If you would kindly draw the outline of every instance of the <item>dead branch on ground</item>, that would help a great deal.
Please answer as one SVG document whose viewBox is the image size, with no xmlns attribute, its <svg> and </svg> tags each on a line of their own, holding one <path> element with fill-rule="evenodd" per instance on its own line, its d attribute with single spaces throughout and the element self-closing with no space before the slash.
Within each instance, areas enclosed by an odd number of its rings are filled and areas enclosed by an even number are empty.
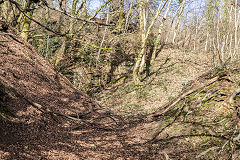
<svg viewBox="0 0 240 160">
<path fill-rule="evenodd" d="M 213 78 L 209 80 L 204 83 L 199 83 L 195 85 L 191 88 L 185 92 L 180 94 L 181 95 L 177 97 L 177 98 L 170 102 L 166 104 L 162 107 L 159 108 L 161 108 L 160 111 L 156 111 L 156 112 L 152 114 L 152 119 L 157 118 L 162 115 L 169 111 L 170 109 L 174 108 L 175 105 L 184 98 L 189 95 L 198 90 L 210 85 L 215 82 L 220 80 L 222 80 L 220 79 L 227 75 L 224 74 L 224 75 L 218 76 Z"/>
</svg>

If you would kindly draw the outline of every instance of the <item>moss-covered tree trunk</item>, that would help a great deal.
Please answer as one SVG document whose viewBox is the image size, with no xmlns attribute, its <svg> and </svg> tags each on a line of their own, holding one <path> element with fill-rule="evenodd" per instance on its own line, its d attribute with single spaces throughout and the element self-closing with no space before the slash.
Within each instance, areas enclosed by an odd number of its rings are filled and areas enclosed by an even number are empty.
<svg viewBox="0 0 240 160">
<path fill-rule="evenodd" d="M 14 19 L 15 17 L 16 19 L 16 14 L 17 12 L 14 7 L 15 6 L 11 5 L 9 1 L 3 1 L 5 2 L 1 3 L 0 8 L 0 15 L 5 18 L 6 23 L 11 24 Z"/>
<path fill-rule="evenodd" d="M 137 57 L 134 67 L 133 72 L 133 78 L 135 85 L 140 85 L 139 74 L 139 69 L 143 55 L 145 54 L 146 48 L 145 32 L 144 29 L 144 14 L 145 0 L 141 0 L 139 3 L 139 18 L 140 26 L 141 42 L 141 50 Z"/>
<path fill-rule="evenodd" d="M 156 13 L 153 19 L 148 28 L 146 28 L 147 19 L 146 18 L 144 11 L 144 6 L 145 8 L 148 1 L 142 0 L 141 0 L 139 4 L 139 15 L 140 25 L 141 43 L 141 49 L 138 55 L 134 66 L 133 73 L 133 79 L 136 86 L 140 85 L 140 81 L 139 76 L 141 72 L 140 67 L 144 67 L 142 66 L 145 65 L 145 61 L 144 56 L 146 53 L 147 41 L 151 32 L 152 32 L 152 28 L 156 21 L 159 15 L 167 2 L 169 3 L 167 11 L 168 9 L 169 11 L 172 0 L 166 1 L 165 2 L 163 6 L 162 7 L 163 1 L 163 0 L 160 2 Z M 168 11 L 167 12 L 166 10 L 165 15 L 167 15 Z"/>
<path fill-rule="evenodd" d="M 63 42 L 61 46 L 58 50 L 56 54 L 55 62 L 54 65 L 57 66 L 61 60 L 62 60 L 68 49 L 70 44 L 70 42 L 73 36 L 74 32 L 74 25 L 76 20 L 74 18 L 70 18 L 69 31 L 70 36 L 64 37 L 62 40 Z M 78 2 L 78 0 L 74 0 L 72 6 L 71 10 L 71 14 L 72 16 L 76 16 L 76 10 Z M 66 4 L 65 2 L 64 10 L 66 10 Z"/>
<path fill-rule="evenodd" d="M 25 15 L 22 23 L 22 26 L 20 22 L 21 29 L 21 33 L 20 35 L 23 39 L 28 40 L 28 36 L 31 22 L 31 20 L 27 17 Z M 34 7 L 34 3 L 30 0 L 27 0 L 26 3 L 25 8 L 24 6 L 25 10 L 27 8 L 32 8 Z M 31 11 L 27 11 L 26 14 L 30 17 L 32 17 L 33 14 L 33 10 L 29 10 Z"/>
<path fill-rule="evenodd" d="M 120 9 L 119 16 L 118 25 L 117 25 L 115 30 L 119 33 L 121 33 L 123 29 L 124 22 L 125 22 L 124 7 L 124 0 L 120 0 Z"/>
</svg>

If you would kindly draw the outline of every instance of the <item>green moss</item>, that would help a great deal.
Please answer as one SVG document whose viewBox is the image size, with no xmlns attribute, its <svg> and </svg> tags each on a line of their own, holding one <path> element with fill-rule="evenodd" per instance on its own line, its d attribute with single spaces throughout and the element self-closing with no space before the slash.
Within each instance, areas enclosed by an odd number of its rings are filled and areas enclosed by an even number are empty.
<svg viewBox="0 0 240 160">
<path fill-rule="evenodd" d="M 110 84 L 113 84 L 120 83 L 126 80 L 127 76 L 123 76 L 119 78 L 110 82 Z"/>
<path fill-rule="evenodd" d="M 168 90 L 167 86 L 165 84 L 163 88 L 166 93 Z"/>
<path fill-rule="evenodd" d="M 174 109 L 172 110 L 168 110 L 170 111 L 166 112 L 165 116 L 168 117 L 173 117 L 177 115 L 175 114 L 177 114 L 179 109 Z"/>
<path fill-rule="evenodd" d="M 193 93 L 191 94 L 187 97 L 191 100 L 193 100 L 195 98 L 196 94 L 197 93 Z"/>
<path fill-rule="evenodd" d="M 207 107 L 214 107 L 216 102 L 212 100 L 210 100 L 202 104 L 202 107 L 206 108 Z"/>
<path fill-rule="evenodd" d="M 136 95 L 138 99 L 146 99 L 148 95 L 148 93 L 144 91 L 138 91 Z"/>
</svg>

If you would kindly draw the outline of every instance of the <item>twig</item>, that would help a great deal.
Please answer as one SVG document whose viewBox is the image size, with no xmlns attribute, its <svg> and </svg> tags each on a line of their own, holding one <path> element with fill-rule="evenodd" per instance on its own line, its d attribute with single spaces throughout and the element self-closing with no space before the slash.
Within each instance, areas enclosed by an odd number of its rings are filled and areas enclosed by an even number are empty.
<svg viewBox="0 0 240 160">
<path fill-rule="evenodd" d="M 0 32 L 0 35 L 7 35 L 15 37 L 17 36 L 11 33 L 4 32 Z"/>
<path fill-rule="evenodd" d="M 73 38 L 72 40 L 79 41 L 86 44 L 87 45 L 91 46 L 91 47 L 100 49 L 105 50 L 111 50 L 112 48 L 113 47 L 107 48 L 102 48 L 101 46 L 97 46 L 93 44 L 91 44 L 87 42 L 77 38 Z"/>
<path fill-rule="evenodd" d="M 8 40 L 0 40 L 0 42 L 11 42 Z"/>
<path fill-rule="evenodd" d="M 239 132 L 238 136 L 234 137 L 233 140 L 233 141 L 237 141 L 240 142 L 240 129 Z M 234 135 L 234 134 L 233 133 L 233 135 Z"/>
<path fill-rule="evenodd" d="M 218 90 L 213 90 L 215 91 L 212 91 L 208 93 L 203 97 L 201 101 L 196 107 L 201 107 L 202 104 L 205 103 L 211 99 L 215 96 L 217 95 L 215 94 L 217 91 Z M 201 92 L 201 91 L 200 90 L 200 92 Z"/>
<path fill-rule="evenodd" d="M 5 32 L 0 32 L 0 35 L 4 35 L 2 36 L 7 35 L 11 37 L 11 38 L 20 43 L 22 44 L 24 43 L 20 41 L 15 38 L 17 36 L 11 33 Z M 4 41 L 4 40 L 0 42 L 8 42 L 8 40 Z"/>
<path fill-rule="evenodd" d="M 105 127 L 101 127 L 101 124 L 90 122 L 89 122 L 85 120 L 73 117 L 69 115 L 64 114 L 59 112 L 52 111 L 47 107 L 45 107 L 37 103 L 33 102 L 32 102 L 29 100 L 23 97 L 24 101 L 25 100 L 30 104 L 41 111 L 41 112 L 51 114 L 52 116 L 55 115 L 64 117 L 71 120 L 78 121 L 85 123 L 85 124 L 93 126 L 98 129 L 109 130 L 114 130 L 111 128 L 107 127 L 103 126 Z M 74 128 L 76 128 L 75 126 Z"/>
<path fill-rule="evenodd" d="M 203 152 L 196 156 L 196 158 L 199 158 L 205 155 L 210 151 L 218 149 L 220 147 L 215 146 L 210 148 L 209 148 Z"/>
<path fill-rule="evenodd" d="M 54 120 L 56 120 L 54 117 L 57 116 L 61 116 L 66 118 L 69 119 L 76 121 L 79 121 L 91 126 L 92 126 L 97 129 L 108 130 L 106 131 L 113 130 L 113 128 L 107 127 L 98 123 L 89 122 L 83 119 L 73 117 L 73 116 L 68 115 L 58 112 L 53 111 L 47 107 L 41 105 L 37 103 L 33 102 L 26 98 L 25 97 L 25 96 L 20 93 L 15 90 L 17 89 L 10 87 L 6 87 L 8 86 L 4 84 L 4 86 L 10 90 L 14 93 L 16 94 L 16 96 L 21 98 L 27 102 L 35 108 L 42 112 L 42 113 L 46 113 L 51 115 L 52 116 L 53 116 Z M 1 78 L 0 76 L 0 80 L 1 82 Z"/>
<path fill-rule="evenodd" d="M 234 91 L 230 97 L 229 99 L 229 103 L 232 104 L 234 99 L 236 95 L 240 93 L 240 88 L 238 88 L 235 90 Z"/>
<path fill-rule="evenodd" d="M 20 6 L 18 2 L 17 4 L 17 2 L 13 0 L 9 0 L 9 2 L 13 3 L 16 7 L 17 8 L 19 8 L 17 9 L 25 15 L 23 16 L 25 16 L 31 20 L 33 21 L 40 26 L 53 33 L 60 36 L 66 36 L 65 32 L 64 34 L 63 34 L 59 32 L 55 31 L 44 25 L 39 22 L 33 18 L 31 17 L 27 14 L 25 12 Z"/>
<path fill-rule="evenodd" d="M 65 11 L 62 11 L 51 7 L 47 6 L 49 9 L 62 13 L 67 16 L 74 19 L 85 22 L 90 23 L 92 23 L 105 26 L 113 26 L 116 24 L 108 24 L 99 22 L 92 20 L 84 19 L 77 17 L 73 16 L 69 14 Z"/>
<path fill-rule="evenodd" d="M 160 154 L 164 155 L 165 159 L 166 160 L 171 160 L 167 154 L 166 152 L 160 152 Z"/>
</svg>

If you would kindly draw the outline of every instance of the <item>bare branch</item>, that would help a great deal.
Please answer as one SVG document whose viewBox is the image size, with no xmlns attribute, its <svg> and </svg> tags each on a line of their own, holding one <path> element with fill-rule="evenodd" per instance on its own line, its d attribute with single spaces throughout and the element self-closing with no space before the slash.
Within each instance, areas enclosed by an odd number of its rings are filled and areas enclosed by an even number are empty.
<svg viewBox="0 0 240 160">
<path fill-rule="evenodd" d="M 154 116 L 152 117 L 160 117 L 158 116 L 162 115 L 171 109 L 181 100 L 185 97 L 196 91 L 209 85 L 219 80 L 220 79 L 217 75 L 217 77 L 215 77 L 212 79 L 211 79 L 208 81 L 202 84 L 199 84 L 195 86 L 189 90 L 183 93 L 177 98 L 172 101 L 173 102 L 168 103 L 162 107 L 159 108 L 163 108 L 163 110 L 155 112 Z"/>
<path fill-rule="evenodd" d="M 234 99 L 236 95 L 240 93 L 240 88 L 238 88 L 235 90 L 234 91 L 230 97 L 229 99 L 229 103 L 232 104 Z"/>
<path fill-rule="evenodd" d="M 17 9 L 25 15 L 23 16 L 25 16 L 39 25 L 49 31 L 57 35 L 61 36 L 65 36 L 68 34 L 65 33 L 63 34 L 59 32 L 55 31 L 44 25 L 39 22 L 31 17 L 25 13 L 25 11 L 21 8 L 20 4 L 16 2 L 13 0 L 9 0 L 9 2 L 15 5 Z"/>
<path fill-rule="evenodd" d="M 67 16 L 74 19 L 85 22 L 90 23 L 92 23 L 105 26 L 113 26 L 116 24 L 109 24 L 103 23 L 96 21 L 85 19 L 84 19 L 77 17 L 73 16 L 69 14 L 65 11 L 62 11 L 51 7 L 47 6 L 49 9 L 62 13 Z M 90 19 L 94 18 L 96 16 L 92 16 Z"/>
<path fill-rule="evenodd" d="M 4 35 L 2 36 L 7 35 L 15 37 L 17 36 L 11 33 L 1 32 L 0 31 L 0 35 Z"/>
</svg>

